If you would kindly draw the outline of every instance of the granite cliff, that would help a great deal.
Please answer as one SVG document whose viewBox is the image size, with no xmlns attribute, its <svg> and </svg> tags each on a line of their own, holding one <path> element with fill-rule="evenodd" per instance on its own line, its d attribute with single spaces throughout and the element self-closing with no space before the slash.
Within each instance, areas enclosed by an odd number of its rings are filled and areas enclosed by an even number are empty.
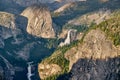
<svg viewBox="0 0 120 80">
<path fill-rule="evenodd" d="M 23 35 L 24 32 L 25 34 L 27 23 L 27 18 L 24 17 L 19 15 L 15 15 L 10 13 L 4 12 L 0 12 L 0 31 L 1 35 L 0 33 L 1 40 L 7 39 L 11 37 L 14 37 L 15 41 L 16 44 L 19 40 L 17 38 L 18 35 Z M 3 44 L 2 42 L 1 44 Z"/>
<path fill-rule="evenodd" d="M 51 64 L 54 64 L 61 68 L 61 71 L 57 69 L 53 71 L 56 71 L 56 75 L 52 73 L 48 75 L 46 73 L 50 70 L 45 70 L 45 67 L 41 68 L 41 66 L 38 67 L 38 71 L 41 78 L 44 79 L 63 80 L 92 80 L 90 79 L 95 80 L 119 80 L 120 78 L 119 76 L 120 72 L 120 68 L 119 70 L 120 64 L 120 47 L 119 49 L 120 43 L 120 29 L 119 25 L 120 13 L 118 12 L 112 15 L 114 15 L 115 16 L 110 18 L 112 19 L 109 19 L 103 22 L 98 25 L 95 25 L 91 27 L 84 33 L 83 38 L 79 41 L 73 42 L 71 45 L 62 47 L 57 50 L 49 57 L 43 60 L 39 65 L 47 65 L 51 66 Z M 49 69 L 51 69 L 50 67 Z"/>
<path fill-rule="evenodd" d="M 55 32 L 52 24 L 52 20 L 51 15 L 49 9 L 44 5 L 40 4 L 37 4 L 33 5 L 24 10 L 21 14 L 22 15 L 28 18 L 27 32 L 32 35 L 36 36 L 37 37 L 50 38 L 54 38 L 55 36 Z"/>
</svg>

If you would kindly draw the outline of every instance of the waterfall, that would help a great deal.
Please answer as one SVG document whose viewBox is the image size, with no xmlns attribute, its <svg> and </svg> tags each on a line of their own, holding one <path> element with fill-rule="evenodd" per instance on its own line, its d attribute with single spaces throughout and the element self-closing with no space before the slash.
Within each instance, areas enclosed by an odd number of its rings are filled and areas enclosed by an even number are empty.
<svg viewBox="0 0 120 80">
<path fill-rule="evenodd" d="M 69 30 L 67 36 L 66 40 L 65 40 L 64 44 L 70 44 L 70 38 L 71 30 Z"/>
<path fill-rule="evenodd" d="M 33 75 L 31 70 L 32 68 L 32 63 L 34 62 L 28 62 L 28 69 L 27 67 L 28 71 L 27 76 L 28 80 L 31 80 L 31 76 L 35 75 L 34 74 Z"/>
<path fill-rule="evenodd" d="M 67 37 L 64 42 L 61 42 L 59 46 L 61 46 L 61 47 L 65 45 L 67 45 L 74 41 L 75 40 L 76 40 L 77 33 L 76 35 L 77 30 L 73 29 L 70 29 L 67 34 Z"/>
</svg>

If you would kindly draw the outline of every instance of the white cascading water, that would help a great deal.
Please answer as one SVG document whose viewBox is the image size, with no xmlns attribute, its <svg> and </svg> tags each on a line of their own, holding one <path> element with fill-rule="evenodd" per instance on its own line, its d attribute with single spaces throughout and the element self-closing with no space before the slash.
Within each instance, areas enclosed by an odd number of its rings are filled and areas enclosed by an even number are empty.
<svg viewBox="0 0 120 80">
<path fill-rule="evenodd" d="M 69 30 L 67 36 L 67 37 L 64 43 L 66 46 L 66 44 L 70 44 L 70 38 L 71 30 Z"/>
<path fill-rule="evenodd" d="M 70 38 L 71 30 L 69 30 L 67 34 L 67 37 L 64 42 L 61 42 L 59 46 L 61 46 L 61 47 L 65 45 L 70 44 Z"/>
<path fill-rule="evenodd" d="M 61 47 L 65 45 L 69 45 L 72 41 L 76 40 L 77 33 L 76 35 L 77 30 L 73 29 L 70 29 L 67 34 L 67 37 L 64 42 L 61 42 L 59 46 L 61 46 Z"/>
<path fill-rule="evenodd" d="M 27 76 L 28 80 L 31 80 L 31 76 L 35 75 L 34 74 L 33 75 L 31 70 L 32 68 L 32 63 L 34 62 L 28 62 L 28 71 Z"/>
</svg>

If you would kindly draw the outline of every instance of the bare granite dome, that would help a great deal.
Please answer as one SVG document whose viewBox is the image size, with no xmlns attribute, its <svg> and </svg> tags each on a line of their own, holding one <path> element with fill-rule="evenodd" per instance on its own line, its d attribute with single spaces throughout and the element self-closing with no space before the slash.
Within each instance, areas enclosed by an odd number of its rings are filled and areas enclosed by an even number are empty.
<svg viewBox="0 0 120 80">
<path fill-rule="evenodd" d="M 24 11 L 20 14 L 28 18 L 27 32 L 32 35 L 39 37 L 48 38 L 54 38 L 55 36 L 55 32 L 52 26 L 52 20 L 51 15 L 49 10 L 45 5 L 41 4 L 36 4 L 34 5 L 33 5 L 24 10 Z"/>
</svg>

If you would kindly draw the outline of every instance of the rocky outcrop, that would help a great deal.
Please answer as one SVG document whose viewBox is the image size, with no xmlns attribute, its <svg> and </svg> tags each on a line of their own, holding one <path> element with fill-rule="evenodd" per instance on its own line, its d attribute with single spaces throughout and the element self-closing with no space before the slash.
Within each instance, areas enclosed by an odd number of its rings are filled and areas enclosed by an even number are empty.
<svg viewBox="0 0 120 80">
<path fill-rule="evenodd" d="M 82 45 L 80 44 L 76 47 L 74 47 L 67 51 L 65 54 L 66 60 L 67 58 L 70 62 L 69 69 L 71 70 L 72 67 L 74 63 L 76 63 L 79 59 L 84 58 L 96 60 L 97 59 L 101 59 L 101 60 L 103 59 L 114 58 L 120 55 L 119 50 L 113 45 L 111 41 L 107 39 L 104 33 L 105 32 L 103 32 L 98 29 L 97 30 L 93 30 L 88 33 L 85 37 Z"/>
<path fill-rule="evenodd" d="M 22 16 L 9 13 L 5 12 L 0 12 L 0 25 L 5 27 L 8 28 L 15 29 L 19 28 L 24 30 L 25 32 L 27 23 L 27 18 L 26 18 Z"/>
<path fill-rule="evenodd" d="M 63 12 L 68 9 L 70 9 L 70 8 L 75 6 L 75 3 L 73 3 L 78 1 L 78 2 L 82 1 L 80 2 L 85 1 L 87 0 L 54 0 L 60 4 L 62 4 L 62 6 L 55 10 L 54 13 L 59 13 Z"/>
<path fill-rule="evenodd" d="M 54 11 L 54 13 L 58 13 L 62 12 L 67 9 L 74 6 L 74 3 L 68 3 L 64 5 L 58 9 Z"/>
<path fill-rule="evenodd" d="M 101 9 L 101 10 L 94 12 L 86 14 L 84 14 L 84 15 L 69 21 L 68 24 L 79 25 L 89 25 L 87 26 L 91 25 L 91 23 L 99 24 L 100 23 L 103 21 L 105 21 L 105 20 L 110 18 L 111 16 L 111 12 L 112 11 L 108 10 Z"/>
<path fill-rule="evenodd" d="M 68 35 L 68 32 L 71 30 L 72 34 L 74 34 L 74 37 L 71 38 L 74 39 L 70 42 L 72 42 L 76 40 L 81 40 L 81 39 L 83 36 L 84 32 L 78 32 L 78 30 L 77 29 L 63 29 L 61 33 L 58 35 L 59 39 L 66 39 Z"/>
<path fill-rule="evenodd" d="M 67 37 L 68 29 L 63 29 L 61 33 L 59 34 L 59 38 L 61 38 L 65 39 L 66 35 Z"/>
<path fill-rule="evenodd" d="M 58 63 L 60 68 L 61 66 L 66 65 L 61 63 L 61 65 L 60 66 L 59 62 L 65 58 L 66 59 L 69 61 L 69 64 L 64 67 L 69 66 L 68 71 L 71 74 L 68 74 L 68 79 L 66 79 L 67 76 L 64 77 L 64 75 L 61 80 L 92 80 L 112 80 L 117 79 L 119 80 L 119 76 L 118 75 L 120 70 L 119 67 L 120 63 L 119 59 L 120 61 L 119 55 L 120 57 L 120 51 L 119 47 L 114 46 L 112 41 L 108 39 L 108 38 L 104 32 L 99 29 L 92 29 L 94 30 L 90 30 L 85 36 L 84 34 L 83 43 L 79 42 L 69 48 L 68 46 L 66 47 L 61 48 L 63 49 L 58 49 L 53 55 L 48 58 L 44 60 L 43 61 L 41 64 L 45 63 L 50 65 L 52 64 L 48 62 L 50 61 L 54 61 L 55 59 L 55 63 L 57 61 L 56 65 L 58 65 Z M 39 70 L 39 75 L 45 71 L 47 70 L 45 69 L 41 70 Z M 44 79 L 50 76 L 46 75 L 47 76 L 42 79 Z M 62 72 L 60 72 L 56 74 L 60 74 Z M 51 76 L 53 76 L 52 73 Z M 61 55 L 62 53 L 63 55 Z M 45 64 L 44 66 L 46 66 Z M 61 57 L 62 56 L 62 59 Z M 60 58 L 60 61 L 59 59 Z"/>
<path fill-rule="evenodd" d="M 27 22 L 27 18 L 17 15 L 12 14 L 5 12 L 0 12 L 0 35 L 1 39 L 4 39 L 2 40 L 12 37 L 14 37 L 16 43 L 17 39 L 15 38 L 18 36 L 16 35 L 24 34 L 21 32 L 26 31 Z M 1 44 L 3 44 L 2 42 Z"/>
<path fill-rule="evenodd" d="M 44 79 L 48 77 L 49 76 L 55 75 L 60 72 L 61 72 L 61 67 L 57 66 L 59 65 L 53 64 L 48 65 L 50 64 L 39 64 L 38 68 L 39 74 L 41 79 Z"/>
<path fill-rule="evenodd" d="M 47 7 L 41 4 L 35 4 L 37 5 L 33 5 L 24 10 L 21 14 L 22 15 L 28 18 L 27 32 L 32 35 L 36 36 L 37 37 L 50 38 L 54 38 L 55 36 L 55 32 L 52 26 L 52 21 L 51 17 L 50 12 Z"/>
</svg>

